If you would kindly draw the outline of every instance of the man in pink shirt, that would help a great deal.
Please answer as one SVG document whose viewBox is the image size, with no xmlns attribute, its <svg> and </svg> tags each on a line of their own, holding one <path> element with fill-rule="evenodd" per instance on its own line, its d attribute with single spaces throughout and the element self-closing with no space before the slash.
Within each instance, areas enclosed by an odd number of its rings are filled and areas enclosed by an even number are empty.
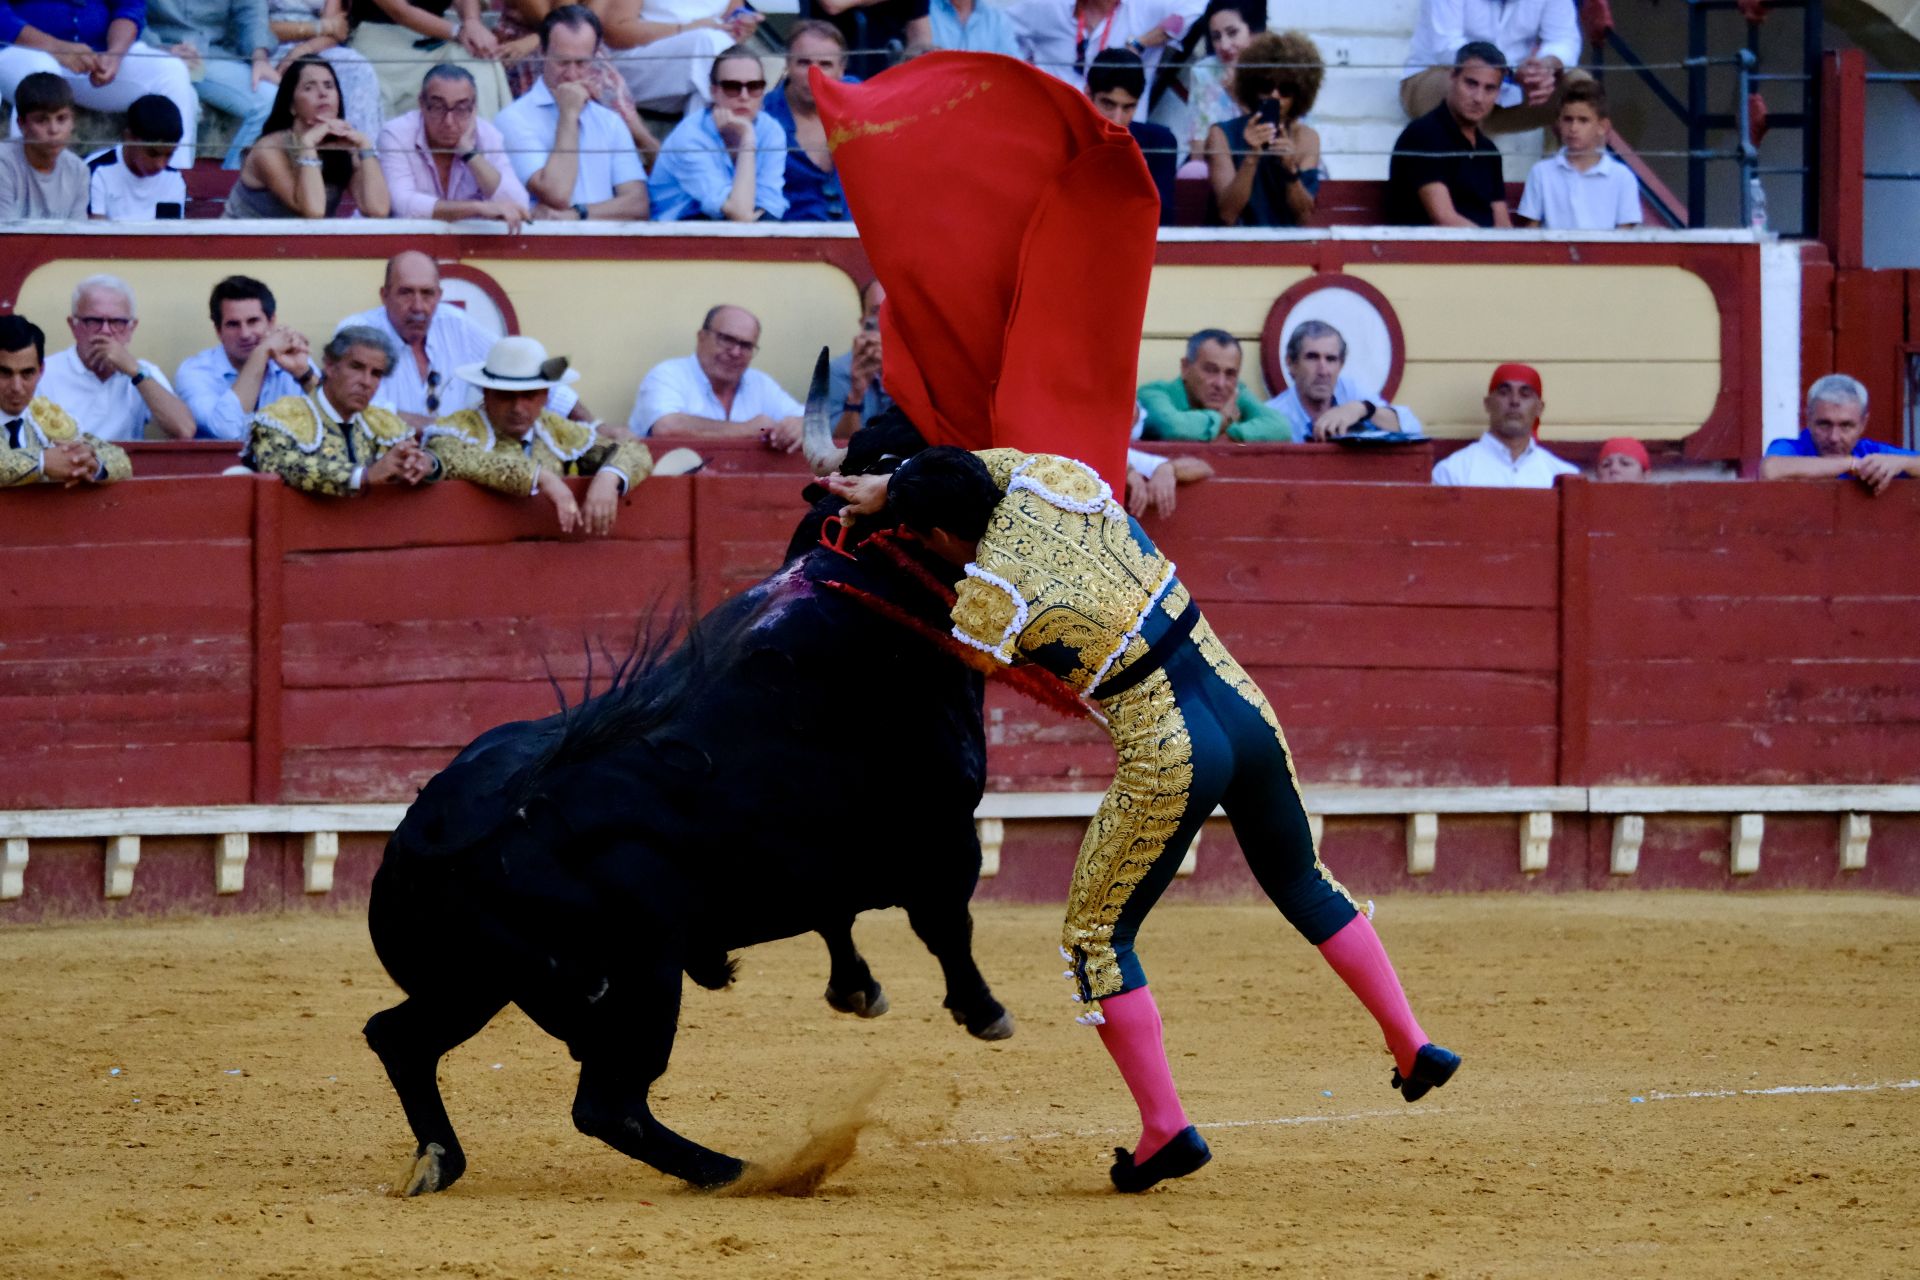
<svg viewBox="0 0 1920 1280">
<path fill-rule="evenodd" d="M 529 215 L 529 196 L 506 155 L 500 130 L 477 116 L 477 88 L 470 74 L 458 65 L 442 63 L 430 68 L 423 82 L 416 110 L 391 120 L 382 128 L 378 140 L 379 161 L 390 192 L 393 217 L 443 220 L 498 219 L 516 232 Z"/>
</svg>

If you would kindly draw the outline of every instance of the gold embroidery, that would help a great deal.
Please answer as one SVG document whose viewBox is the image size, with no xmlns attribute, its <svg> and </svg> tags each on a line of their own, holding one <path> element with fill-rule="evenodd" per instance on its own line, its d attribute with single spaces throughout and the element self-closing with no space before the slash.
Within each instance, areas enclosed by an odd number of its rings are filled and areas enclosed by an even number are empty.
<svg viewBox="0 0 1920 1280">
<path fill-rule="evenodd" d="M 594 425 L 572 421 L 543 410 L 530 430 L 533 446 L 526 452 L 521 441 L 495 431 L 480 408 L 459 411 L 426 429 L 428 447 L 441 459 L 446 475 L 514 495 L 529 495 L 542 468 L 561 475 L 592 474 L 609 465 L 627 477 L 630 486 L 646 478 L 652 470 L 651 453 L 636 441 L 617 445 L 600 441 Z"/>
<path fill-rule="evenodd" d="M 1095 1001 L 1118 993 L 1123 981 L 1112 941 L 1121 912 L 1175 834 L 1188 809 L 1194 774 L 1191 738 L 1167 673 L 1162 669 L 1104 705 L 1117 755 L 1115 778 L 1086 833 L 1073 874 L 1070 898 L 1063 930 L 1063 945 L 1073 954 L 1076 968 L 1085 975 L 1088 995 Z"/>
</svg>

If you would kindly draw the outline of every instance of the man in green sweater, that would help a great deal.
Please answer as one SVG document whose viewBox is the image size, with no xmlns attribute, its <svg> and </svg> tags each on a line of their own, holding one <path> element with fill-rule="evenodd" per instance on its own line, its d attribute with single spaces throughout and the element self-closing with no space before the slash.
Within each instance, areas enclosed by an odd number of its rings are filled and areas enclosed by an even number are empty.
<svg viewBox="0 0 1920 1280">
<path fill-rule="evenodd" d="M 1209 441 L 1224 436 L 1236 442 L 1289 442 L 1294 438 L 1287 419 L 1267 407 L 1239 381 L 1243 357 L 1239 340 L 1224 331 L 1210 328 L 1194 334 L 1188 341 L 1179 378 L 1141 385 L 1136 395 L 1145 415 L 1144 438 L 1151 440 Z"/>
</svg>

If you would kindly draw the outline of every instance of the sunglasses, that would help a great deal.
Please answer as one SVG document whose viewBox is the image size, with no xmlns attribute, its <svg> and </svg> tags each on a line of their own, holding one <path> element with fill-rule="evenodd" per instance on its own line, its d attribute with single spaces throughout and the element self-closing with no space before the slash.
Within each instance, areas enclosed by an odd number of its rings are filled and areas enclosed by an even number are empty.
<svg viewBox="0 0 1920 1280">
<path fill-rule="evenodd" d="M 750 96 L 757 97 L 763 95 L 767 88 L 767 81 L 763 78 L 747 81 L 728 79 L 723 79 L 715 82 L 714 87 L 729 96 Z"/>
<path fill-rule="evenodd" d="M 430 370 L 427 375 L 426 382 L 427 393 L 425 401 L 427 413 L 431 415 L 437 414 L 441 401 L 438 393 L 441 382 L 441 375 L 436 371 Z"/>
</svg>

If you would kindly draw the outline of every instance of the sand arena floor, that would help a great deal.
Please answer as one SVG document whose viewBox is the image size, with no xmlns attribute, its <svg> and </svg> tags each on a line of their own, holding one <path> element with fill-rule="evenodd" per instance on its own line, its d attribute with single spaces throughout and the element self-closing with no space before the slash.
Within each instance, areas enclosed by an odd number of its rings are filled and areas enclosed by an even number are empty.
<svg viewBox="0 0 1920 1280">
<path fill-rule="evenodd" d="M 1131 1106 L 1091 1031 L 1073 1026 L 1053 956 L 1054 910 L 992 907 L 978 911 L 982 965 L 1022 1024 L 1005 1045 L 972 1042 L 940 1012 L 937 972 L 896 912 L 867 917 L 857 931 L 894 1008 L 872 1023 L 832 1014 L 823 1003 L 825 951 L 813 938 L 750 951 L 735 990 L 689 993 L 675 1064 L 655 1097 L 658 1112 L 689 1135 L 750 1158 L 790 1150 L 874 1079 L 882 1084 L 855 1156 L 810 1198 L 723 1198 L 692 1193 L 571 1130 L 572 1067 L 561 1048 L 511 1010 L 442 1065 L 442 1082 L 473 1167 L 449 1193 L 408 1201 L 382 1194 L 405 1170 L 412 1139 L 358 1028 L 394 995 L 355 915 L 235 918 L 0 930 L 0 1275 L 25 1277 L 1186 1275 L 1393 1276 L 1895 1276 L 1920 1274 L 1920 901 L 1860 897 L 1621 895 L 1385 900 L 1378 922 L 1431 1033 L 1467 1056 L 1455 1083 L 1412 1108 L 1387 1089 L 1388 1062 L 1369 1021 L 1315 955 L 1262 906 L 1163 906 L 1142 937 L 1184 1094 L 1217 1153 L 1208 1170 L 1136 1199 L 1106 1189 L 1107 1148 L 1131 1140 Z"/>
</svg>

